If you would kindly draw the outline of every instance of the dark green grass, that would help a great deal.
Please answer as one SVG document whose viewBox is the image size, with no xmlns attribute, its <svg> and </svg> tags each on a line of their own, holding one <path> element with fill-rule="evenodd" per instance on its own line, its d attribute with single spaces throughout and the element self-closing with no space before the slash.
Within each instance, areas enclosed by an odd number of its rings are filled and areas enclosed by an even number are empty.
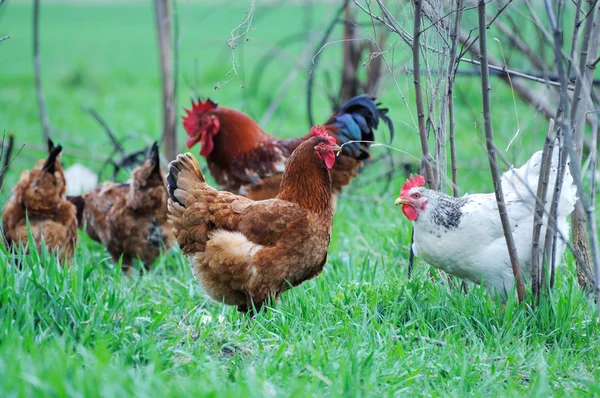
<svg viewBox="0 0 600 398">
<path fill-rule="evenodd" d="M 399 169 L 390 188 L 375 178 L 383 166 L 375 166 L 366 171 L 338 203 L 329 260 L 321 276 L 285 294 L 279 304 L 251 320 L 207 298 L 192 277 L 187 261 L 177 249 L 161 258 L 149 273 L 126 278 L 99 245 L 82 236 L 72 267 L 64 271 L 50 253 L 12 254 L 0 249 L 0 391 L 2 396 L 309 396 L 397 396 L 414 395 L 535 396 L 600 394 L 599 339 L 595 305 L 577 288 L 571 255 L 558 273 L 558 287 L 553 297 L 529 316 L 511 300 L 504 311 L 479 288 L 472 288 L 467 297 L 437 278 L 432 283 L 425 264 L 418 261 L 414 279 L 406 281 L 409 224 L 392 204 L 405 176 Z M 149 4 L 118 6 L 44 4 L 42 11 L 42 51 L 45 88 L 55 139 L 65 145 L 65 165 L 79 161 L 97 170 L 110 147 L 100 128 L 80 108 L 92 105 L 106 118 L 119 136 L 137 134 L 140 140 L 157 139 L 160 126 L 160 82 L 152 11 Z M 194 59 L 198 59 L 201 90 L 225 105 L 241 108 L 259 119 L 294 66 L 284 57 L 267 67 L 261 84 L 253 80 L 254 68 L 273 42 L 302 29 L 305 9 L 297 7 L 258 8 L 251 39 L 236 51 L 241 76 L 213 93 L 213 88 L 231 67 L 226 38 L 243 16 L 245 1 L 222 7 L 181 3 L 181 105 L 186 105 L 193 92 L 184 81 L 195 76 Z M 30 4 L 11 1 L 0 9 L 0 35 L 11 34 L 12 38 L 0 44 L 0 128 L 16 132 L 17 144 L 30 142 L 14 164 L 1 197 L 5 200 L 21 169 L 30 167 L 43 151 L 32 76 Z M 479 80 L 459 78 L 457 100 L 460 186 L 467 192 L 492 191 L 480 129 Z M 286 137 L 307 132 L 304 98 L 307 72 L 300 72 L 266 130 Z M 540 147 L 546 124 L 534 111 L 518 101 L 521 134 L 506 156 L 518 165 Z M 419 141 L 407 109 L 393 85 L 381 95 L 397 127 L 395 146 L 418 156 Z M 493 115 L 499 148 L 504 149 L 517 129 L 510 90 L 493 80 Z M 339 63 L 339 45 L 327 46 L 321 59 L 332 69 Z M 313 28 L 322 29 L 332 7 L 319 6 L 313 10 Z M 399 73 L 399 83 L 412 107 L 412 77 Z M 318 89 L 315 114 L 323 122 L 330 110 Z M 302 50 L 300 44 L 284 49 L 293 55 Z M 396 159 L 411 160 L 406 155 L 396 154 Z M 135 139 L 127 147 L 137 148 Z"/>
</svg>

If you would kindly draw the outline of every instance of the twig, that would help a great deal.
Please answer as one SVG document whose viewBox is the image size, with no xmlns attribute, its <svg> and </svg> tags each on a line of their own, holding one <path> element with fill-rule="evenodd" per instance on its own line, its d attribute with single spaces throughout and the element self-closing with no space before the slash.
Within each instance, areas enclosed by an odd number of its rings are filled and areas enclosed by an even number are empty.
<svg viewBox="0 0 600 398">
<path fill-rule="evenodd" d="M 518 95 L 524 100 L 534 106 L 537 110 L 542 112 L 548 119 L 555 117 L 555 107 L 547 100 L 546 96 L 534 91 L 522 81 L 514 80 L 512 83 L 513 88 Z M 469 38 L 469 34 L 465 31 L 461 29 L 459 36 L 459 40 L 464 45 L 468 43 Z M 501 67 L 502 63 L 498 60 L 488 54 L 487 56 L 489 65 Z M 472 46 L 469 50 L 475 58 L 481 58 L 481 54 L 479 48 L 476 46 Z M 508 77 L 500 77 L 507 83 L 508 83 Z"/>
<path fill-rule="evenodd" d="M 590 69 L 595 69 L 598 64 L 600 61 L 600 56 L 593 61 L 587 64 L 587 67 Z"/>
<path fill-rule="evenodd" d="M 596 280 L 595 287 L 598 309 L 600 310 L 600 271 L 600 263 L 598 243 L 598 237 L 594 209 L 594 203 L 588 204 L 584 188 L 582 183 L 580 165 L 576 160 L 577 156 L 573 143 L 573 139 L 569 121 L 570 114 L 568 110 L 569 105 L 566 87 L 566 75 L 562 59 L 561 34 L 553 9 L 548 0 L 544 0 L 545 6 L 553 33 L 555 58 L 561 80 L 560 103 L 563 110 L 562 126 L 561 127 L 565 138 L 567 150 L 571 159 L 570 166 L 570 170 L 577 188 L 578 195 L 584 208 L 587 220 L 588 234 L 588 238 L 591 242 L 592 259 L 594 264 L 595 276 Z"/>
<path fill-rule="evenodd" d="M 123 147 L 114 134 L 106 121 L 100 116 L 96 110 L 90 107 L 91 108 L 83 108 L 83 110 L 95 119 L 101 126 L 105 131 L 116 151 L 123 155 L 127 154 L 126 153 Z"/>
<path fill-rule="evenodd" d="M 10 159 L 14 144 L 14 136 L 11 132 L 8 137 L 8 141 L 6 144 L 6 150 L 5 147 L 5 133 L 3 133 L 2 141 L 0 147 L 0 158 L 2 161 L 2 167 L 0 170 L 0 191 L 3 186 L 4 178 L 5 174 L 7 171 L 10 163 Z"/>
<path fill-rule="evenodd" d="M 481 56 L 482 84 L 483 113 L 484 117 L 484 124 L 489 161 L 491 170 L 498 209 L 504 232 L 506 242 L 516 285 L 519 303 L 523 302 L 525 298 L 525 289 L 515 245 L 508 216 L 501 182 L 501 178 L 496 159 L 491 116 L 491 108 L 489 92 L 490 90 L 488 62 L 486 25 L 485 12 L 486 4 L 484 0 L 479 0 L 478 5 L 479 33 L 479 45 Z"/>
<path fill-rule="evenodd" d="M 534 217 L 532 248 L 532 268 L 531 272 L 532 280 L 532 292 L 535 304 L 539 303 L 539 293 L 540 289 L 539 272 L 539 243 L 545 208 L 546 197 L 548 185 L 548 180 L 551 167 L 551 162 L 555 141 L 554 119 L 550 119 L 549 126 L 543 150 L 536 196 L 540 199 L 536 203 Z M 547 229 L 546 235 L 549 233 Z"/>
<path fill-rule="evenodd" d="M 515 71 L 507 68 L 494 65 L 489 65 L 489 68 L 496 71 L 503 72 L 507 79 L 510 79 L 511 76 L 518 77 L 545 84 L 556 87 L 560 87 L 560 83 L 546 78 L 541 78 L 534 76 L 521 72 Z M 480 65 L 480 62 L 472 59 L 466 58 L 462 58 L 461 61 L 476 65 Z M 574 89 L 571 85 L 567 89 L 572 90 Z M 502 77 L 504 75 L 497 75 Z"/>
<path fill-rule="evenodd" d="M 580 19 L 583 0 L 577 0 L 576 6 L 574 27 L 572 39 L 570 52 L 568 60 L 567 75 L 569 77 L 571 70 L 572 66 L 576 59 L 576 52 L 577 42 L 579 38 L 579 29 L 581 25 L 581 19 Z"/>
<path fill-rule="evenodd" d="M 175 158 L 177 154 L 176 131 L 175 93 L 175 81 L 173 77 L 174 67 L 174 62 L 171 35 L 171 17 L 170 13 L 169 0 L 155 0 L 154 3 L 159 48 L 162 83 L 163 126 L 162 139 L 164 146 L 163 152 L 169 161 Z"/>
<path fill-rule="evenodd" d="M 513 0 L 508 0 L 503 6 L 499 8 L 495 15 L 492 18 L 489 23 L 486 24 L 486 29 L 489 29 L 496 20 L 507 8 L 511 4 Z M 462 58 L 466 52 L 470 51 L 474 44 L 479 38 L 479 34 L 474 37 L 472 41 L 468 44 L 468 39 L 463 42 L 464 47 L 459 54 L 459 58 Z M 470 32 L 469 35 L 470 38 Z"/>
<path fill-rule="evenodd" d="M 34 0 L 33 15 L 33 56 L 34 62 L 35 84 L 39 113 L 42 124 L 44 137 L 46 143 L 50 138 L 50 132 L 51 132 L 49 119 L 43 90 L 41 80 L 41 61 L 39 51 L 39 16 L 40 0 Z"/>
<path fill-rule="evenodd" d="M 7 35 L 5 36 L 0 38 L 0 42 L 2 42 L 3 41 L 11 38 L 11 35 Z"/>
<path fill-rule="evenodd" d="M 411 241 L 409 250 L 409 254 L 408 275 L 408 279 L 410 280 L 412 276 L 414 263 L 415 254 L 413 249 L 414 237 L 414 225 L 411 225 Z"/>
<path fill-rule="evenodd" d="M 453 92 L 455 77 L 459 61 L 457 57 L 458 41 L 458 34 L 462 20 L 464 0 L 457 0 L 457 12 L 452 29 L 451 37 L 452 41 L 452 44 L 450 52 L 450 60 L 448 66 L 447 96 L 448 106 L 449 128 L 450 153 L 451 157 L 451 167 L 453 191 L 453 196 L 458 197 L 457 162 L 456 157 L 455 134 L 454 99 Z"/>
<path fill-rule="evenodd" d="M 581 165 L 584 143 L 584 132 L 587 109 L 590 102 L 591 84 L 593 77 L 593 69 L 587 68 L 588 57 L 596 57 L 600 43 L 600 21 L 594 19 L 595 2 L 589 1 L 590 7 L 587 19 L 585 21 L 583 37 L 579 62 L 578 77 L 575 87 L 570 117 L 574 148 L 577 157 L 570 160 Z M 591 267 L 590 249 L 586 229 L 586 218 L 582 204 L 582 198 L 579 198 L 571 217 L 573 241 L 576 246 L 586 261 L 577 263 L 578 277 L 581 286 L 584 287 L 593 282 L 583 278 L 583 274 L 579 271 L 582 267 Z"/>
<path fill-rule="evenodd" d="M 422 153 L 422 166 L 425 170 L 426 181 L 429 187 L 433 189 L 437 186 L 431 162 L 433 159 L 429 151 L 427 136 L 427 131 L 425 125 L 425 118 L 420 71 L 420 48 L 421 12 L 422 7 L 421 0 L 413 0 L 414 8 L 414 29 L 412 50 L 413 58 L 413 72 L 415 91 L 415 97 L 418 119 L 419 131 Z"/>
<path fill-rule="evenodd" d="M 497 20 L 495 23 L 495 27 L 505 36 L 509 39 L 510 43 L 522 53 L 528 57 L 533 66 L 541 70 L 545 70 L 547 69 L 546 65 L 542 59 L 537 55 L 535 53 L 533 49 L 519 37 L 507 26 L 501 21 Z"/>
<path fill-rule="evenodd" d="M 307 113 L 309 124 L 310 126 L 314 125 L 314 121 L 312 109 L 312 105 L 313 83 L 315 74 L 315 68 L 317 67 L 319 58 L 321 53 L 321 49 L 325 46 L 338 20 L 348 5 L 349 0 L 345 0 L 335 13 L 321 40 L 318 45 L 317 50 L 313 58 L 311 71 L 309 73 L 307 85 Z"/>
</svg>

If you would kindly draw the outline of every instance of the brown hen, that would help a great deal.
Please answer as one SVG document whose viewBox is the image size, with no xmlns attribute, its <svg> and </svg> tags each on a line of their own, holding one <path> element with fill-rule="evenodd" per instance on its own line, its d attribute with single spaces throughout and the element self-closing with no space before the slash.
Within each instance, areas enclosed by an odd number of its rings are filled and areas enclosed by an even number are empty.
<svg viewBox="0 0 600 398">
<path fill-rule="evenodd" d="M 79 225 L 92 238 L 105 246 L 116 263 L 122 255 L 122 269 L 129 273 L 134 260 L 139 258 L 148 270 L 162 252 L 168 250 L 174 241 L 167 219 L 167 192 L 163 176 L 161 176 L 158 146 L 155 141 L 148 158 L 142 165 L 133 171 L 131 180 L 127 183 L 105 182 L 90 192 L 81 196 L 68 197 L 76 205 Z"/>
<path fill-rule="evenodd" d="M 43 241 L 50 250 L 57 252 L 61 260 L 68 265 L 72 258 L 77 241 L 77 228 L 76 209 L 70 202 L 65 199 L 66 187 L 62 165 L 60 161 L 61 145 L 55 146 L 52 141 L 48 139 L 49 153 L 47 160 L 39 160 L 31 171 L 22 171 L 19 181 L 13 190 L 13 195 L 6 204 L 2 216 L 2 221 L 5 238 L 10 246 L 27 245 L 28 240 L 27 219 L 29 220 L 30 231 L 36 246 L 39 250 Z"/>
<path fill-rule="evenodd" d="M 287 161 L 279 195 L 273 199 L 256 201 L 224 191 L 219 191 L 207 185 L 196 160 L 190 152 L 180 156 L 170 164 L 167 179 L 169 195 L 169 219 L 173 227 L 173 232 L 183 252 L 190 260 L 193 272 L 199 283 L 214 300 L 235 306 L 242 312 L 260 308 L 270 298 L 277 299 L 282 292 L 318 275 L 325 265 L 333 221 L 331 178 L 328 171 L 335 163 L 335 153 L 341 151 L 323 127 L 313 127 L 311 137 L 298 146 Z"/>
</svg>

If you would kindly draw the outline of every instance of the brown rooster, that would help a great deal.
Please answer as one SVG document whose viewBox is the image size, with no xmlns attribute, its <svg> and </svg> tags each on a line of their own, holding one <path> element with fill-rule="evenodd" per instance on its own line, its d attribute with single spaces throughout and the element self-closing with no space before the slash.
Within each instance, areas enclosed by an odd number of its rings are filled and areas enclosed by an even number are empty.
<svg viewBox="0 0 600 398">
<path fill-rule="evenodd" d="M 76 205 L 79 227 L 85 230 L 90 237 L 104 245 L 116 263 L 122 255 L 122 269 L 129 273 L 134 259 L 139 258 L 148 270 L 163 250 L 169 249 L 174 240 L 167 219 L 167 193 L 164 179 L 160 171 L 158 146 L 155 141 L 148 158 L 142 165 L 133 171 L 130 182 L 123 184 L 112 182 L 105 182 L 90 192 L 81 196 L 73 196 L 67 198 Z"/>
<path fill-rule="evenodd" d="M 3 212 L 2 221 L 5 238 L 10 246 L 27 245 L 28 239 L 27 218 L 29 222 L 30 230 L 36 246 L 39 250 L 43 241 L 50 250 L 57 251 L 62 261 L 68 265 L 73 255 L 77 240 L 77 223 L 75 207 L 65 199 L 66 186 L 62 165 L 60 161 L 61 145 L 55 146 L 52 141 L 48 139 L 49 154 L 47 160 L 39 160 L 31 171 L 23 171 L 18 182 L 13 191 L 13 195 L 6 205 Z"/>
<path fill-rule="evenodd" d="M 283 174 L 280 193 L 273 199 L 256 201 L 224 191 L 219 191 L 207 185 L 196 160 L 191 153 L 180 155 L 170 164 L 167 179 L 169 195 L 169 219 L 180 247 L 190 260 L 195 277 L 214 300 L 235 306 L 242 312 L 260 308 L 270 298 L 277 299 L 282 292 L 318 275 L 325 265 L 331 235 L 333 218 L 331 178 L 328 169 L 332 168 L 336 160 L 335 153 L 341 151 L 323 127 L 312 127 L 312 136 L 297 147 L 288 160 Z"/>
<path fill-rule="evenodd" d="M 275 198 L 279 192 L 285 162 L 296 148 L 310 136 L 306 135 L 295 139 L 278 139 L 265 133 L 255 121 L 245 114 L 237 110 L 219 106 L 208 98 L 206 101 L 192 102 L 192 107 L 184 117 L 183 125 L 189 137 L 186 144 L 189 149 L 198 142 L 202 144 L 200 155 L 205 157 L 211 174 L 222 189 L 256 200 Z M 393 126 L 390 119 L 386 116 L 388 109 L 378 108 L 374 97 L 366 95 L 359 95 L 346 102 L 324 125 L 328 133 L 336 139 L 337 144 L 342 145 L 342 153 L 337 157 L 334 167 L 330 170 L 333 192 L 337 194 L 341 193 L 342 187 L 348 185 L 351 179 L 357 175 L 365 159 L 369 158 L 369 143 L 347 143 L 351 141 L 374 141 L 373 131 L 378 127 L 380 118 L 386 122 L 393 139 Z"/>
</svg>

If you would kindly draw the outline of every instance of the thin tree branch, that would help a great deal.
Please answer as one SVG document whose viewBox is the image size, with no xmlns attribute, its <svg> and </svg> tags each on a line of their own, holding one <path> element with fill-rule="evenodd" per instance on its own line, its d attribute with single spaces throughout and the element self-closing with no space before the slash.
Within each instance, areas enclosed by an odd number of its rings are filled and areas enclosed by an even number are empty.
<svg viewBox="0 0 600 398">
<path fill-rule="evenodd" d="M 575 149 L 569 121 L 570 116 L 568 99 L 566 87 L 567 83 L 567 76 L 564 68 L 563 61 L 561 41 L 561 34 L 557 20 L 549 0 L 544 0 L 546 10 L 553 33 L 555 58 L 562 86 L 560 93 L 560 101 L 563 112 L 562 124 L 561 126 L 565 140 L 567 150 L 571 159 L 570 166 L 570 170 L 577 188 L 578 195 L 580 199 L 586 214 L 588 231 L 588 238 L 591 244 L 592 259 L 594 264 L 595 276 L 596 280 L 595 287 L 598 308 L 600 312 L 600 263 L 598 243 L 598 236 L 594 211 L 594 203 L 588 203 L 585 191 L 582 183 L 580 165 L 576 160 L 577 156 Z"/>
<path fill-rule="evenodd" d="M 505 74 L 497 74 L 497 76 L 509 78 L 512 77 L 518 77 L 556 87 L 560 87 L 560 83 L 546 78 L 542 78 L 530 75 L 522 72 L 516 71 L 509 69 L 502 65 L 502 67 L 490 64 L 489 67 L 490 69 L 502 72 Z M 480 65 L 480 62 L 472 59 L 466 58 L 462 58 L 461 61 L 476 65 Z M 568 89 L 570 90 L 574 90 L 574 86 L 569 86 Z"/>
<path fill-rule="evenodd" d="M 540 282 L 539 265 L 540 256 L 539 255 L 539 244 L 544 215 L 549 176 L 551 167 L 551 161 L 556 137 L 554 127 L 554 120 L 550 118 L 550 121 L 543 150 L 536 196 L 540 200 L 536 201 L 534 219 L 532 249 L 532 268 L 531 272 L 532 282 L 532 292 L 535 304 L 539 303 Z M 548 234 L 548 229 L 545 233 Z"/>
<path fill-rule="evenodd" d="M 577 157 L 570 160 L 581 166 L 583 152 L 585 121 L 588 108 L 591 103 L 591 85 L 593 78 L 593 69 L 587 68 L 587 62 L 590 57 L 596 57 L 600 43 L 600 25 L 598 15 L 594 16 L 595 6 L 594 2 L 588 1 L 590 8 L 585 22 L 579 62 L 578 75 L 573 96 L 573 102 L 570 117 L 574 148 Z M 585 260 L 584 262 L 577 262 L 578 278 L 581 286 L 585 287 L 594 282 L 585 278 L 580 270 L 584 267 L 591 267 L 590 249 L 587 236 L 585 211 L 582 205 L 582 197 L 576 202 L 575 209 L 571 217 L 573 241 Z"/>
<path fill-rule="evenodd" d="M 177 156 L 176 124 L 175 91 L 176 78 L 173 77 L 174 69 L 174 63 L 171 33 L 171 12 L 169 4 L 169 0 L 155 0 L 154 4 L 158 38 L 162 81 L 163 128 L 162 133 L 162 140 L 164 144 L 163 154 L 169 161 L 173 159 Z"/>
<path fill-rule="evenodd" d="M 437 185 L 433 170 L 432 163 L 433 158 L 429 151 L 427 132 L 425 125 L 425 118 L 421 80 L 420 71 L 420 49 L 421 11 L 422 7 L 421 0 L 413 0 L 414 8 L 414 30 L 412 51 L 413 53 L 413 72 L 415 91 L 415 97 L 417 112 L 420 138 L 422 153 L 422 166 L 425 170 L 426 182 L 430 188 L 435 189 Z"/>
<path fill-rule="evenodd" d="M 457 59 L 458 41 L 458 35 L 462 20 L 464 0 L 456 0 L 457 13 L 452 28 L 451 35 L 452 43 L 450 53 L 450 60 L 448 66 L 447 97 L 448 105 L 449 129 L 449 134 L 451 162 L 451 168 L 453 196 L 458 197 L 457 162 L 456 157 L 455 134 L 454 100 L 453 90 L 459 60 Z"/>
<path fill-rule="evenodd" d="M 525 289 L 518 258 L 509 220 L 501 182 L 501 177 L 496 159 L 495 148 L 491 116 L 491 105 L 489 93 L 490 89 L 488 62 L 486 22 L 485 13 L 486 5 L 484 0 L 479 0 L 478 5 L 479 35 L 479 46 L 481 57 L 482 83 L 482 92 L 484 124 L 488 154 L 498 209 L 503 228 L 508 251 L 515 280 L 519 303 L 523 302 L 525 298 Z"/>
<path fill-rule="evenodd" d="M 114 134 L 108 124 L 99 114 L 96 110 L 90 107 L 91 108 L 84 108 L 83 110 L 95 119 L 101 126 L 105 131 L 116 151 L 118 151 L 122 155 L 127 155 L 123 147 Z"/>
<path fill-rule="evenodd" d="M 309 124 L 310 126 L 314 125 L 314 119 L 312 110 L 312 106 L 313 84 L 315 72 L 321 52 L 321 50 L 326 44 L 338 20 L 341 16 L 347 6 L 348 6 L 349 0 L 345 0 L 335 13 L 329 25 L 325 31 L 323 37 L 320 41 L 312 61 L 312 67 L 309 74 L 307 85 L 307 113 Z"/>
<path fill-rule="evenodd" d="M 34 0 L 33 15 L 33 55 L 34 63 L 35 85 L 40 118 L 42 123 L 44 138 L 44 142 L 46 142 L 50 139 L 51 131 L 44 93 L 42 88 L 41 77 L 41 60 L 39 52 L 39 16 L 40 0 Z"/>
<path fill-rule="evenodd" d="M 11 38 L 11 35 L 7 35 L 5 36 L 0 38 L 0 42 L 2 42 L 3 41 Z"/>
<path fill-rule="evenodd" d="M 4 177 L 9 167 L 10 163 L 10 159 L 14 145 L 14 135 L 11 133 L 9 133 L 8 140 L 6 143 L 6 150 L 5 147 L 5 132 L 2 138 L 0 149 L 0 158 L 2 161 L 2 167 L 0 170 L 0 190 L 2 189 L 4 181 Z"/>
</svg>

